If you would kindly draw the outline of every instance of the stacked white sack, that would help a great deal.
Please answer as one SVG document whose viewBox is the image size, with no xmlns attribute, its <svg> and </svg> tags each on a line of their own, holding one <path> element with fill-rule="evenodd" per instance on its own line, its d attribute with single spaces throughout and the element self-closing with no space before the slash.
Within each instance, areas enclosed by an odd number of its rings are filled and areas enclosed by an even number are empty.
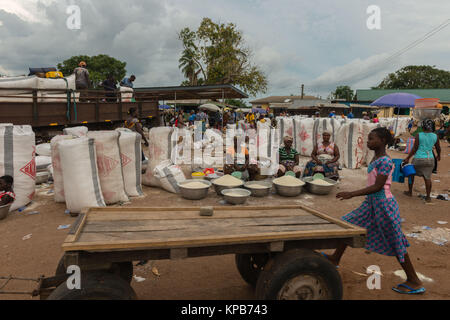
<svg viewBox="0 0 450 320">
<path fill-rule="evenodd" d="M 122 170 L 121 159 L 119 148 L 119 131 L 90 131 L 88 134 L 88 138 L 92 138 L 95 140 L 97 164 L 102 193 L 106 204 L 113 204 L 119 202 L 127 202 L 129 199 L 125 192 Z"/>
<path fill-rule="evenodd" d="M 66 135 L 72 135 L 76 137 L 83 137 L 87 136 L 88 130 L 89 129 L 85 126 L 76 126 L 78 127 L 64 128 L 63 130 L 63 134 Z"/>
<path fill-rule="evenodd" d="M 141 140 L 142 138 L 140 134 L 135 132 L 118 130 L 120 131 L 119 142 L 122 169 L 125 191 L 128 196 L 142 196 L 143 194 L 141 183 L 142 177 L 141 168 L 142 164 L 141 159 Z"/>
<path fill-rule="evenodd" d="M 96 152 L 94 139 L 84 137 L 70 140 L 62 140 L 57 143 L 57 147 L 59 150 L 63 175 L 65 200 L 67 208 L 71 213 L 80 213 L 83 208 L 90 207 L 105 207 L 105 202 L 102 193 L 98 172 L 96 157 Z"/>
<path fill-rule="evenodd" d="M 65 202 L 63 173 L 62 170 L 60 154 L 58 146 L 58 141 L 73 139 L 73 135 L 57 135 L 51 139 L 50 146 L 51 144 L 51 150 L 52 164 L 54 187 L 53 185 L 54 193 L 54 202 Z"/>
<path fill-rule="evenodd" d="M 0 127 L 0 148 L 2 155 L 0 158 L 0 176 L 9 175 L 13 177 L 14 181 L 14 190 L 16 197 L 10 208 L 10 212 L 28 204 L 33 198 L 35 190 L 36 169 L 35 156 L 35 135 L 31 127 L 27 125 L 21 126 L 4 125 Z"/>
</svg>

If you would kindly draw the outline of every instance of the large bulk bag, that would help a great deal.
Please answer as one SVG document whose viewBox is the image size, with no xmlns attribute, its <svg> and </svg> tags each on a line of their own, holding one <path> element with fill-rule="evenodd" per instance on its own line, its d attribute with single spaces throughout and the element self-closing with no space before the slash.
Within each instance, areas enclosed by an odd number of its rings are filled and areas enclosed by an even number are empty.
<svg viewBox="0 0 450 320">
<path fill-rule="evenodd" d="M 314 119 L 310 118 L 304 118 L 306 119 L 296 120 L 297 145 L 298 149 L 296 150 L 303 156 L 310 156 L 313 150 L 316 141 L 314 131 L 315 133 L 315 125 L 318 123 Z"/>
<path fill-rule="evenodd" d="M 119 202 L 125 202 L 129 201 L 128 197 L 125 192 L 122 170 L 120 150 L 119 149 L 119 131 L 90 131 L 88 134 L 88 138 L 93 138 L 95 141 L 98 171 L 102 193 L 106 204 L 113 204 Z"/>
<path fill-rule="evenodd" d="M 86 136 L 88 132 L 88 128 L 85 126 L 76 126 L 78 127 L 64 128 L 63 130 L 63 134 L 66 135 L 72 135 L 76 137 L 84 137 Z"/>
<path fill-rule="evenodd" d="M 46 171 L 48 166 L 51 165 L 52 161 L 52 158 L 48 156 L 37 156 L 35 157 L 36 165 L 36 170 L 37 172 Z"/>
<path fill-rule="evenodd" d="M 67 209 L 72 213 L 80 213 L 83 208 L 88 207 L 105 207 L 105 202 L 102 193 L 98 172 L 96 157 L 95 140 L 86 137 L 59 141 L 57 145 L 60 154 L 64 185 L 64 192 Z"/>
<path fill-rule="evenodd" d="M 149 152 L 148 157 L 149 159 L 146 172 L 142 179 L 142 184 L 149 186 L 159 187 L 160 185 L 159 179 L 154 176 L 154 170 L 157 165 L 163 161 L 171 159 L 172 145 L 172 135 L 175 128 L 169 127 L 156 127 L 150 129 L 148 138 L 149 146 Z"/>
<path fill-rule="evenodd" d="M 367 146 L 368 136 L 372 130 L 382 126 L 378 123 L 364 123 L 363 125 L 364 139 L 364 164 L 369 165 L 375 154 L 373 150 L 370 150 Z"/>
<path fill-rule="evenodd" d="M 6 126 L 0 126 L 0 149 L 1 153 L 0 162 L 0 176 L 9 175 L 13 177 L 14 181 L 13 187 L 16 198 L 10 208 L 10 212 L 28 204 L 33 198 L 35 190 L 36 169 L 35 158 L 35 135 L 31 127 L 27 125 L 21 126 L 14 126 L 8 125 Z"/>
<path fill-rule="evenodd" d="M 62 170 L 60 154 L 59 149 L 57 146 L 59 141 L 72 139 L 75 138 L 71 135 L 57 135 L 51 139 L 50 145 L 51 147 L 52 166 L 53 170 L 53 175 L 54 187 L 53 185 L 54 193 L 54 202 L 65 202 L 63 174 Z"/>
<path fill-rule="evenodd" d="M 347 168 L 352 169 L 361 168 L 365 161 L 365 144 L 366 142 L 364 132 L 363 123 L 359 122 L 350 122 L 342 125 L 338 131 L 336 143 L 339 149 L 341 157 L 339 162 Z"/>
<path fill-rule="evenodd" d="M 128 196 L 142 196 L 143 194 L 141 183 L 142 177 L 141 146 L 141 140 L 142 138 L 140 134 L 135 132 L 118 130 L 120 131 L 119 142 L 120 153 L 124 185 L 125 191 Z"/>
</svg>

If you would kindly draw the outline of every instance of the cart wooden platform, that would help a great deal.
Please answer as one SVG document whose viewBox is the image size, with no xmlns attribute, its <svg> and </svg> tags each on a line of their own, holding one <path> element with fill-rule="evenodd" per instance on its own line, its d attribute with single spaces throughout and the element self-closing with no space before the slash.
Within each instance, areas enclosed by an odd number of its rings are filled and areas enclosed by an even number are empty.
<svg viewBox="0 0 450 320">
<path fill-rule="evenodd" d="M 291 206 L 256 207 L 246 206 L 213 207 L 214 216 L 200 216 L 200 207 L 172 208 L 92 208 L 79 215 L 62 246 L 65 253 L 56 271 L 56 277 L 47 281 L 42 281 L 39 291 L 42 298 L 57 299 L 89 299 L 93 298 L 122 299 L 135 299 L 136 295 L 130 285 L 133 272 L 133 261 L 171 259 L 230 254 L 236 254 L 237 267 L 244 280 L 256 288 L 256 299 L 342 299 L 342 281 L 336 269 L 325 257 L 312 250 L 336 248 L 341 242 L 353 247 L 364 247 L 366 230 L 326 215 L 308 207 L 295 205 Z M 68 290 L 66 283 L 66 268 L 72 265 L 80 266 L 81 272 L 81 289 Z"/>
</svg>

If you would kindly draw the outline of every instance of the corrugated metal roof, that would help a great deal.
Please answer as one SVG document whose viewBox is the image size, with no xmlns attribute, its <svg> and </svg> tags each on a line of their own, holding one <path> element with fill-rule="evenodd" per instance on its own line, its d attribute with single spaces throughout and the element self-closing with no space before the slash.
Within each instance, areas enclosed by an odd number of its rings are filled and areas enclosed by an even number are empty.
<svg viewBox="0 0 450 320">
<path fill-rule="evenodd" d="M 283 103 L 286 101 L 285 100 L 289 99 L 292 101 L 299 99 L 301 99 L 301 96 L 270 96 L 268 97 L 267 97 L 251 101 L 249 102 L 252 104 L 256 104 L 275 103 Z M 304 95 L 303 98 L 304 99 L 308 100 L 313 99 L 317 99 L 317 97 L 312 96 L 308 96 Z"/>
<path fill-rule="evenodd" d="M 424 98 L 438 98 L 444 102 L 450 102 L 450 89 L 400 89 L 402 90 L 396 89 L 357 89 L 356 91 L 357 101 L 368 101 L 372 102 L 381 97 L 388 94 L 401 92 L 415 94 Z"/>
</svg>

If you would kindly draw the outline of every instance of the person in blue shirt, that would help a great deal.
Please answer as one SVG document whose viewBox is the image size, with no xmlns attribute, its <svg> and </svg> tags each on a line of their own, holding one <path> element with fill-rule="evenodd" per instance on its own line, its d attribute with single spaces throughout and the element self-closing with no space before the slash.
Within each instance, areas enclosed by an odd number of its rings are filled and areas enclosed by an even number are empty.
<svg viewBox="0 0 450 320">
<path fill-rule="evenodd" d="M 329 118 L 334 118 L 336 114 L 335 111 L 331 111 L 329 115 Z"/>
<path fill-rule="evenodd" d="M 120 86 L 126 87 L 133 88 L 133 80 L 134 82 L 136 78 L 135 75 L 131 75 L 129 78 L 125 78 L 120 82 Z"/>
<path fill-rule="evenodd" d="M 352 112 L 351 110 L 347 115 L 348 120 L 349 119 L 353 119 L 354 117 L 353 113 Z"/>
<path fill-rule="evenodd" d="M 416 135 L 413 148 L 407 157 L 403 160 L 403 164 L 408 164 L 411 158 L 414 156 L 412 163 L 416 172 L 415 176 L 421 176 L 424 178 L 426 190 L 426 196 L 425 201 L 429 203 L 431 199 L 430 195 L 432 187 L 431 175 L 435 164 L 433 151 L 433 147 L 436 148 L 437 154 L 436 160 L 440 161 L 441 150 L 438 137 L 433 131 L 434 121 L 430 119 L 427 119 L 422 122 L 423 131 Z M 408 186 L 410 190 L 403 192 L 408 196 L 412 196 L 412 193 L 414 181 L 414 176 L 412 176 Z"/>
</svg>

